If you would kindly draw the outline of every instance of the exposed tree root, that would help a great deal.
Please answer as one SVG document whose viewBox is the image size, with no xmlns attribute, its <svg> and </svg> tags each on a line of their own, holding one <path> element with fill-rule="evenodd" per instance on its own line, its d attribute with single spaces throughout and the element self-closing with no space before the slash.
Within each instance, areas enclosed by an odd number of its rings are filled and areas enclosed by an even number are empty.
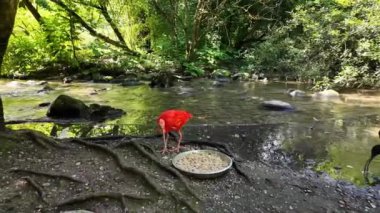
<svg viewBox="0 0 380 213">
<path fill-rule="evenodd" d="M 192 211 L 196 213 L 200 212 L 187 200 L 178 193 L 174 191 L 171 191 L 170 194 L 173 199 L 179 203 L 180 203 L 188 208 Z"/>
<path fill-rule="evenodd" d="M 159 185 L 154 182 L 151 178 L 150 175 L 143 171 L 135 167 L 127 166 L 125 165 L 119 155 L 113 150 L 105 146 L 97 144 L 90 143 L 80 139 L 73 139 L 72 142 L 96 149 L 112 156 L 112 158 L 116 161 L 117 165 L 121 168 L 122 171 L 129 172 L 139 175 L 144 178 L 145 181 L 157 192 L 161 195 L 165 193 L 160 189 Z"/>
<path fill-rule="evenodd" d="M 131 194 L 116 192 L 97 192 L 88 194 L 82 195 L 80 195 L 76 197 L 65 200 L 57 204 L 58 207 L 80 203 L 91 200 L 105 198 L 117 200 L 121 203 L 123 211 L 124 212 L 128 212 L 127 203 L 125 198 L 128 198 L 138 200 L 151 200 L 150 198 Z"/>
<path fill-rule="evenodd" d="M 69 148 L 61 144 L 57 141 L 37 131 L 27 130 L 18 130 L 16 131 L 22 135 L 24 135 L 31 140 L 36 143 L 40 146 L 46 149 L 50 149 L 50 146 L 57 148 L 65 149 Z"/>
<path fill-rule="evenodd" d="M 143 143 L 139 143 L 140 147 L 141 146 L 151 154 L 155 157 L 157 158 L 159 157 L 156 153 L 154 149 L 148 144 Z"/>
<path fill-rule="evenodd" d="M 71 181 L 79 183 L 85 183 L 85 182 L 79 179 L 71 177 L 71 176 L 63 174 L 51 173 L 45 172 L 33 171 L 35 170 L 21 169 L 16 168 L 14 169 L 9 170 L 9 172 L 20 173 L 24 173 L 37 175 L 49 177 L 65 179 Z"/>
<path fill-rule="evenodd" d="M 131 144 L 142 154 L 154 162 L 161 168 L 168 172 L 174 176 L 176 176 L 182 182 L 185 187 L 189 192 L 192 195 L 199 200 L 200 200 L 199 196 L 191 189 L 190 185 L 187 180 L 180 172 L 173 168 L 163 163 L 158 159 L 154 156 L 145 150 L 140 144 L 136 142 L 132 142 Z"/>
<path fill-rule="evenodd" d="M 240 167 L 240 166 L 238 162 L 234 161 L 233 164 L 233 166 L 237 173 L 242 176 L 250 183 L 252 183 L 251 179 L 249 177 Z"/>
<path fill-rule="evenodd" d="M 18 141 L 19 139 L 19 137 L 12 133 L 12 131 L 6 129 L 5 131 L 0 131 L 0 139 L 6 139 L 12 141 Z"/>
<path fill-rule="evenodd" d="M 22 177 L 21 179 L 25 180 L 30 186 L 32 186 L 33 189 L 36 190 L 40 198 L 43 202 L 47 204 L 46 200 L 45 199 L 45 194 L 41 186 L 31 178 L 29 177 Z"/>
</svg>

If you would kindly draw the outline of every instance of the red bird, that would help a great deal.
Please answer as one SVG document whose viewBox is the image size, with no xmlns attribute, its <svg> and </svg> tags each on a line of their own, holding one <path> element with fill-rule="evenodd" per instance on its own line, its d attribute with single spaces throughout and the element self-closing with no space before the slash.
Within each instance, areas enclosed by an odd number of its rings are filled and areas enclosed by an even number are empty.
<svg viewBox="0 0 380 213">
<path fill-rule="evenodd" d="M 168 137 L 169 132 L 173 131 L 178 132 L 179 136 L 177 146 L 174 150 L 179 153 L 180 145 L 183 136 L 181 132 L 181 128 L 185 125 L 192 116 L 193 115 L 188 112 L 183 110 L 178 110 L 174 109 L 172 110 L 168 110 L 161 113 L 157 120 L 157 123 L 161 129 L 163 135 L 164 147 L 162 151 L 163 154 L 168 151 L 167 148 Z"/>
</svg>

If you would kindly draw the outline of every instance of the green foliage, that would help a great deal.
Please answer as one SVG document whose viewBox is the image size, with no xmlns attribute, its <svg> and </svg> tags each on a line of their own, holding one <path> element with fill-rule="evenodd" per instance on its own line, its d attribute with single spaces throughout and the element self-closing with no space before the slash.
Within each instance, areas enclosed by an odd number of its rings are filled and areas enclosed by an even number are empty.
<svg viewBox="0 0 380 213">
<path fill-rule="evenodd" d="M 46 16 L 42 27 L 27 10 L 20 8 L 17 15 L 14 32 L 14 36 L 11 37 L 6 57 L 4 63 L 5 74 L 12 75 L 26 75 L 32 72 L 43 68 L 46 66 L 56 63 L 65 63 L 71 65 L 75 62 L 72 57 L 72 46 L 70 32 L 68 23 L 63 16 Z M 41 9 L 41 13 L 45 14 L 45 10 Z"/>
<path fill-rule="evenodd" d="M 331 85 L 332 85 L 331 81 L 328 77 L 324 76 L 323 75 L 322 79 L 317 82 L 316 83 L 313 87 L 312 89 L 318 91 L 326 90 L 327 89 L 331 89 Z"/>
<path fill-rule="evenodd" d="M 333 81 L 328 81 L 334 87 L 369 87 L 378 84 L 377 78 L 380 68 L 380 28 L 378 23 L 380 23 L 380 2 L 376 0 L 350 1 L 332 1 L 323 0 L 319 1 L 309 1 L 302 5 L 298 5 L 292 14 L 292 19 L 285 25 L 281 27 L 265 42 L 261 44 L 256 48 L 249 51 L 245 54 L 246 60 L 259 70 L 268 70 L 279 74 L 294 75 L 305 77 L 322 79 L 324 85 L 327 82 L 322 76 L 327 76 Z"/>
<path fill-rule="evenodd" d="M 63 7 L 46 0 L 39 0 L 34 3 L 42 17 L 42 27 L 25 8 L 20 8 L 4 65 L 4 72 L 11 75 L 25 75 L 58 64 L 62 67 L 70 67 L 74 71 L 80 70 L 82 64 L 98 64 L 95 69 L 83 71 L 97 76 L 100 69 L 120 70 L 163 71 L 183 70 L 188 74 L 199 77 L 206 75 L 215 70 L 214 75 L 222 67 L 228 68 L 239 60 L 241 71 L 249 73 L 263 73 L 268 76 L 275 75 L 291 77 L 301 79 L 313 78 L 322 81 L 315 87 L 370 87 L 380 85 L 380 1 L 373 0 L 350 1 L 346 0 L 292 1 L 275 1 L 255 2 L 234 0 L 216 2 L 208 0 L 172 1 L 167 0 L 147 1 L 139 0 L 133 1 L 117 0 L 99 1 L 95 0 L 61 1 L 80 17 L 80 21 Z M 129 55 L 123 46 L 135 53 L 140 53 L 139 57 Z M 90 34 L 88 27 L 94 30 Z M 83 22 L 87 24 L 85 28 Z"/>
<path fill-rule="evenodd" d="M 217 77 L 229 77 L 231 76 L 231 72 L 225 69 L 218 69 L 214 70 L 211 74 L 212 76 Z"/>
<path fill-rule="evenodd" d="M 205 73 L 204 69 L 200 66 L 197 64 L 193 62 L 189 62 L 191 63 L 184 63 L 185 71 L 185 73 L 195 77 L 199 77 L 204 75 Z"/>
</svg>

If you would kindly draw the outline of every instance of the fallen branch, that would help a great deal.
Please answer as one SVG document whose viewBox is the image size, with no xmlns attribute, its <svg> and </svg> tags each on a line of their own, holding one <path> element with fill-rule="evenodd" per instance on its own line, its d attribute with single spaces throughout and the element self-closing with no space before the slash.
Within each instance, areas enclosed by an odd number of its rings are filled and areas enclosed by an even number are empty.
<svg viewBox="0 0 380 213">
<path fill-rule="evenodd" d="M 41 186 L 31 178 L 29 177 L 22 177 L 21 179 L 25 180 L 31 187 L 32 185 L 32 188 L 36 190 L 40 198 L 43 202 L 47 204 L 47 203 L 44 197 L 45 197 L 45 194 Z"/>
<path fill-rule="evenodd" d="M 32 170 L 24 169 L 13 168 L 15 169 L 10 169 L 9 172 L 20 173 L 24 173 L 37 175 L 49 177 L 65 179 L 71 181 L 79 183 L 85 183 L 85 182 L 79 179 L 71 177 L 71 176 L 63 174 L 52 173 L 36 171 Z"/>
<path fill-rule="evenodd" d="M 90 124 L 95 122 L 83 119 L 72 119 L 68 120 L 62 119 L 42 118 L 37 118 L 39 119 L 32 119 L 18 120 L 14 120 L 4 121 L 5 125 L 19 124 L 30 123 L 48 123 L 63 124 L 61 125 L 68 124 L 74 124 L 72 123 L 81 124 Z"/>
<path fill-rule="evenodd" d="M 191 188 L 188 182 L 184 176 L 178 171 L 171 167 L 163 163 L 158 159 L 154 156 L 145 150 L 140 144 L 136 142 L 132 142 L 131 144 L 142 154 L 154 162 L 161 168 L 168 172 L 174 176 L 176 176 L 182 182 L 185 187 L 190 193 L 192 195 L 199 200 L 201 199 L 197 196 L 197 195 Z"/>
<path fill-rule="evenodd" d="M 136 138 L 143 139 L 148 139 L 159 138 L 163 136 L 159 134 L 156 135 L 141 136 L 125 135 L 108 135 L 95 137 L 91 137 L 79 138 L 82 140 L 89 141 L 106 140 L 113 140 L 130 139 Z"/>
<path fill-rule="evenodd" d="M 126 209 L 127 210 L 126 202 L 125 198 L 128 198 L 138 200 L 151 200 L 150 198 L 131 194 L 116 192 L 97 192 L 93 193 L 82 195 L 62 201 L 56 205 L 59 207 L 62 206 L 75 204 L 84 202 L 89 200 L 105 198 L 117 200 L 121 203 L 124 213 Z"/>
<path fill-rule="evenodd" d="M 113 150 L 105 146 L 97 144 L 90 143 L 80 139 L 72 139 L 71 141 L 82 145 L 96 149 L 112 156 L 112 158 L 116 161 L 117 165 L 121 168 L 122 171 L 129 172 L 139 175 L 144 178 L 144 179 L 154 190 L 160 194 L 164 194 L 158 185 L 159 184 L 154 183 L 153 181 L 148 174 L 138 168 L 125 165 L 119 155 Z"/>
</svg>

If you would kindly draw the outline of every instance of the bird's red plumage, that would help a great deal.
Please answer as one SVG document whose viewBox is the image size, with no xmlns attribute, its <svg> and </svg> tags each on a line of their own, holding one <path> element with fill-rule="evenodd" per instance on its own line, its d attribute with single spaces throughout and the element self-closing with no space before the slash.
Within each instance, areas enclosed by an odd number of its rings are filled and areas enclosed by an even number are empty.
<svg viewBox="0 0 380 213">
<path fill-rule="evenodd" d="M 167 133 L 171 131 L 177 131 L 181 129 L 183 125 L 187 123 L 187 122 L 192 116 L 193 115 L 188 112 L 183 110 L 176 110 L 172 109 L 174 110 L 168 110 L 161 113 L 157 120 L 158 125 L 161 119 L 163 120 L 165 125 L 164 126 L 163 133 Z"/>
</svg>

